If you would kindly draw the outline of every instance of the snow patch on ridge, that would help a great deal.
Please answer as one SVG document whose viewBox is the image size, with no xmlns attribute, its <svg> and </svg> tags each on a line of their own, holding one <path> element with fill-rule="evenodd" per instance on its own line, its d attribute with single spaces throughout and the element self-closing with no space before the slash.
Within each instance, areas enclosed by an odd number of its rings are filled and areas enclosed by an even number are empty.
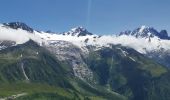
<svg viewBox="0 0 170 100">
<path fill-rule="evenodd" d="M 134 58 L 130 57 L 129 57 L 132 61 L 136 62 L 136 60 Z"/>
<path fill-rule="evenodd" d="M 124 56 L 127 56 L 128 53 L 120 48 L 116 48 L 122 51 L 120 52 L 122 52 Z"/>
<path fill-rule="evenodd" d="M 21 63 L 21 68 L 24 75 L 25 79 L 29 81 L 29 79 L 25 72 L 24 67 L 24 65 L 25 64 Z"/>
</svg>

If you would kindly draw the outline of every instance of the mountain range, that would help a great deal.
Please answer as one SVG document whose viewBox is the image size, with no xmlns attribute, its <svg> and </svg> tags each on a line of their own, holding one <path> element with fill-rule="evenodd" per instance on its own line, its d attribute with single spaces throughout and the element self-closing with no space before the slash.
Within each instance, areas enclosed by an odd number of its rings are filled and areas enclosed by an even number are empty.
<svg viewBox="0 0 170 100">
<path fill-rule="evenodd" d="M 170 69 L 170 38 L 166 30 L 158 31 L 152 27 L 142 26 L 131 31 L 130 30 L 110 35 L 97 35 L 90 32 L 86 29 L 82 27 L 76 27 L 67 32 L 58 33 L 49 31 L 45 32 L 36 30 L 21 22 L 13 22 L 7 23 L 0 24 L 0 100 L 12 99 L 21 100 L 35 100 L 39 99 L 44 100 L 170 100 Z"/>
</svg>

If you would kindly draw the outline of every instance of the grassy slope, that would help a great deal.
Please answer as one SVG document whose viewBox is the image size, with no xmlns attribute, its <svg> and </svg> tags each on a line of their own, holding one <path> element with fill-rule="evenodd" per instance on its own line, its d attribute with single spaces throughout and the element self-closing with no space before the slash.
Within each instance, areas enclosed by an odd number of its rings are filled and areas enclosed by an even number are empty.
<svg viewBox="0 0 170 100">
<path fill-rule="evenodd" d="M 169 75 L 169 70 L 164 67 L 145 57 L 141 54 L 132 49 L 124 48 L 120 46 L 113 46 L 113 48 L 112 49 L 106 48 L 98 51 L 92 52 L 91 53 L 86 61 L 92 70 L 94 71 L 96 79 L 101 86 L 104 86 L 110 89 L 126 96 L 133 100 L 160 100 L 160 98 L 162 98 L 161 100 L 169 100 L 170 95 L 168 94 L 170 91 L 170 80 L 166 79 Z M 121 48 L 125 51 L 128 52 L 128 56 L 124 56 L 124 55 L 121 50 L 116 48 Z M 136 61 L 134 61 L 128 57 L 130 56 Z"/>
<path fill-rule="evenodd" d="M 106 91 L 102 91 L 98 89 L 93 88 L 84 82 L 73 77 L 70 67 L 60 62 L 52 55 L 49 52 L 32 41 L 30 41 L 25 44 L 14 47 L 9 48 L 0 51 L 0 98 L 1 98 L 22 93 L 27 93 L 27 95 L 22 97 L 16 98 L 19 100 L 28 100 L 32 99 L 37 100 L 58 100 L 56 99 L 62 100 L 60 99 L 69 100 L 90 99 L 94 100 L 97 99 L 104 99 L 123 100 L 124 98 L 123 96 Z M 29 80 L 26 80 L 23 71 L 21 67 L 21 63 L 25 64 L 24 65 L 24 70 Z"/>
</svg>

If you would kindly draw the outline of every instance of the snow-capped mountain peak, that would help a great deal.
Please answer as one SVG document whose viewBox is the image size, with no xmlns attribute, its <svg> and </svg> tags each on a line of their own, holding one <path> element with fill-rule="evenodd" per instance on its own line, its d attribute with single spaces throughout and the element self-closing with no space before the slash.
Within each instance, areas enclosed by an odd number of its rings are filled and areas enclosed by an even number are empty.
<svg viewBox="0 0 170 100">
<path fill-rule="evenodd" d="M 131 34 L 132 35 L 138 38 L 139 37 L 145 38 L 152 37 L 153 37 L 159 33 L 154 29 L 155 28 L 144 26 L 142 26 L 134 30 Z"/>
<path fill-rule="evenodd" d="M 63 35 L 67 35 L 76 36 L 80 37 L 78 36 L 83 36 L 92 35 L 92 33 L 88 32 L 87 29 L 84 28 L 80 26 L 81 27 L 77 27 L 73 28 L 68 32 L 63 33 Z"/>
<path fill-rule="evenodd" d="M 74 32 L 79 31 L 77 32 L 82 31 L 86 31 L 86 29 L 81 26 L 79 26 L 77 27 L 73 28 L 70 30 Z"/>
<path fill-rule="evenodd" d="M 27 31 L 31 33 L 33 33 L 34 30 L 30 27 L 24 23 L 22 22 L 11 22 L 9 23 L 3 23 L 4 26 L 7 27 L 14 29 L 21 29 Z"/>
<path fill-rule="evenodd" d="M 155 29 L 152 27 L 148 27 L 144 25 L 140 27 L 135 29 L 136 30 L 131 31 L 127 31 L 123 32 L 120 33 L 119 36 L 122 35 L 126 35 L 130 36 L 128 35 L 133 36 L 137 38 L 150 38 L 157 37 L 157 38 L 169 40 L 170 38 L 168 35 L 167 31 L 165 30 L 161 30 L 163 31 L 159 32 Z"/>
<path fill-rule="evenodd" d="M 146 28 L 150 28 L 144 25 L 143 24 L 140 28 L 139 32 L 142 33 Z"/>
</svg>

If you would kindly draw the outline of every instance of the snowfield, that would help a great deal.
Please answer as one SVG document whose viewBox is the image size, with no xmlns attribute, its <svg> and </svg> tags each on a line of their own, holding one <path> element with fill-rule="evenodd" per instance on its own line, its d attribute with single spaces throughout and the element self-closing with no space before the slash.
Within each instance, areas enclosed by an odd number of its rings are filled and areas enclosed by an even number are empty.
<svg viewBox="0 0 170 100">
<path fill-rule="evenodd" d="M 2 24 L 0 26 L 0 40 L 2 41 L 4 40 L 15 41 L 16 43 L 17 44 L 15 45 L 24 43 L 31 39 L 35 41 L 41 45 L 43 44 L 48 45 L 49 41 L 51 44 L 51 41 L 66 41 L 71 43 L 77 46 L 83 50 L 85 51 L 85 47 L 90 45 L 95 46 L 96 46 L 96 49 L 99 49 L 103 47 L 109 47 L 110 44 L 114 44 L 115 45 L 120 44 L 123 46 L 131 47 L 132 48 L 143 54 L 150 51 L 165 50 L 170 50 L 170 40 L 162 39 L 156 36 L 154 37 L 138 38 L 131 35 L 119 35 L 121 36 L 113 35 L 105 35 L 101 36 L 88 34 L 84 36 L 77 36 L 79 35 L 81 31 L 87 31 L 84 29 L 79 29 L 77 32 L 76 28 L 72 29 L 67 33 L 62 34 L 52 33 L 34 31 L 35 32 L 31 33 L 28 31 L 20 29 L 13 29 Z M 142 31 L 144 31 L 145 27 L 143 25 L 139 31 L 139 34 L 143 34 Z M 146 34 L 150 35 L 151 33 L 149 32 Z M 81 28 L 83 27 L 78 27 Z"/>
<path fill-rule="evenodd" d="M 106 46 L 107 48 L 109 44 L 116 44 L 114 45 L 121 44 L 123 46 L 125 46 L 133 48 L 139 52 L 142 53 L 144 53 L 155 50 L 160 50 L 162 47 L 165 50 L 169 50 L 170 48 L 170 40 L 166 40 L 160 39 L 157 37 L 152 37 L 149 42 L 149 38 L 137 38 L 133 36 L 121 35 L 122 36 L 110 35 L 104 35 L 100 37 L 96 35 L 90 35 L 78 37 L 76 36 L 64 35 L 58 34 L 40 33 L 35 33 L 44 39 L 48 41 L 53 41 L 58 40 L 67 41 L 72 43 L 77 46 L 81 48 L 85 46 L 91 45 L 94 46 L 101 47 Z M 86 42 L 84 41 L 89 40 Z M 95 37 L 97 38 L 94 38 Z"/>
</svg>

